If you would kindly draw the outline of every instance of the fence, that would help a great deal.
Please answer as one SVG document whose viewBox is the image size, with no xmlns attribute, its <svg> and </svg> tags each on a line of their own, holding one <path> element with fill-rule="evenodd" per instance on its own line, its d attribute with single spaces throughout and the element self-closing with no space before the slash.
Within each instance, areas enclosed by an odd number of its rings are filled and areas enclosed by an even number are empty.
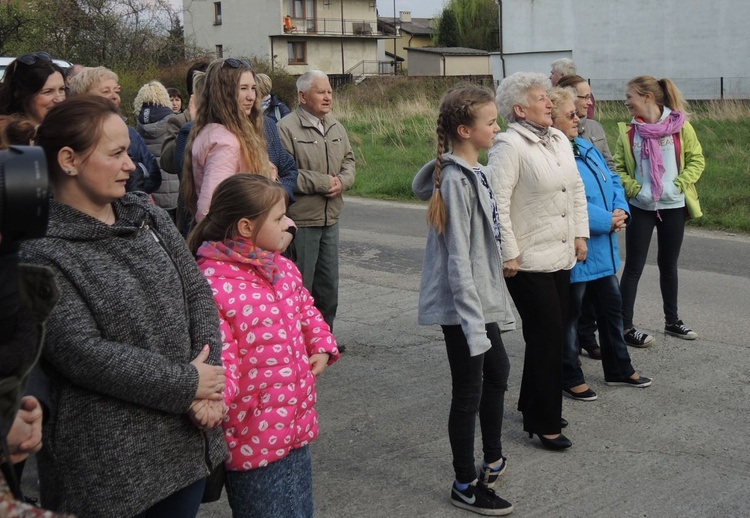
<svg viewBox="0 0 750 518">
<path fill-rule="evenodd" d="M 709 100 L 732 99 L 742 100 L 750 99 L 750 77 L 719 77 L 717 78 L 671 78 L 676 84 L 687 100 Z M 589 82 L 592 90 L 597 100 L 624 100 L 627 82 L 631 79 L 604 79 L 590 78 Z"/>
</svg>

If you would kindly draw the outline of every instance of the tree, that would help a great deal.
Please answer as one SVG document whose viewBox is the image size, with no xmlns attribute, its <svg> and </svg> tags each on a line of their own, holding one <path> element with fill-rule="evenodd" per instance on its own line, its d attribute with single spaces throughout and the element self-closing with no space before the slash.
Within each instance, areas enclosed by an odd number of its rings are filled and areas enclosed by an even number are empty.
<svg viewBox="0 0 750 518">
<path fill-rule="evenodd" d="M 13 42 L 18 40 L 20 33 L 28 22 L 30 18 L 13 2 L 7 1 L 0 4 L 0 55 L 6 55 L 8 52 L 8 45 Z"/>
<path fill-rule="evenodd" d="M 446 14 L 450 13 L 455 18 L 456 28 L 453 32 L 456 36 L 456 42 L 454 46 L 460 46 L 490 51 L 499 48 L 499 19 L 498 6 L 495 0 L 449 0 L 437 22 L 438 30 L 437 44 L 441 46 L 440 39 L 443 25 Z"/>
<path fill-rule="evenodd" d="M 447 7 L 442 12 L 439 21 L 436 44 L 439 46 L 444 47 L 455 47 L 459 46 L 459 36 L 458 23 L 455 14 L 451 8 Z"/>
</svg>

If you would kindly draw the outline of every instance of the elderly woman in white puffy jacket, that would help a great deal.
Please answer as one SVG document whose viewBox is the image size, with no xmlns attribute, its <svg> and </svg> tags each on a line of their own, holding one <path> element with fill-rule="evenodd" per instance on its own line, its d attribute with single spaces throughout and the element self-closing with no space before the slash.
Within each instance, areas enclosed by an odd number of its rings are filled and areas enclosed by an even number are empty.
<svg viewBox="0 0 750 518">
<path fill-rule="evenodd" d="M 503 268 L 507 286 L 522 320 L 523 333 L 526 344 L 523 375 L 518 407 L 523 414 L 524 429 L 531 436 L 537 433 L 544 448 L 558 450 L 570 447 L 572 443 L 560 431 L 568 423 L 562 419 L 562 399 L 561 362 L 568 312 L 570 271 L 577 262 L 585 260 L 589 233 L 585 192 L 569 141 L 563 133 L 552 127 L 552 104 L 547 95 L 552 83 L 542 74 L 518 72 L 504 79 L 498 87 L 496 98 L 500 115 L 509 123 L 508 129 L 496 137 L 495 143 L 489 153 L 493 187 L 497 197 L 502 239 Z"/>
</svg>

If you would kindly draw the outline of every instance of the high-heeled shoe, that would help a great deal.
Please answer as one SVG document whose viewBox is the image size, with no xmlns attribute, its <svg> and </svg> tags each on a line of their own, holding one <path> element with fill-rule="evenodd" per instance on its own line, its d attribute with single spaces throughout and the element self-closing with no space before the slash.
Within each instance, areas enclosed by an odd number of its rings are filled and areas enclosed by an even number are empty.
<svg viewBox="0 0 750 518">
<path fill-rule="evenodd" d="M 536 434 L 540 440 L 543 447 L 550 450 L 560 450 L 568 448 L 572 446 L 572 442 L 568 438 L 561 434 L 556 438 L 552 439 L 544 437 L 542 434 Z M 533 433 L 529 431 L 529 437 L 533 438 Z"/>
</svg>

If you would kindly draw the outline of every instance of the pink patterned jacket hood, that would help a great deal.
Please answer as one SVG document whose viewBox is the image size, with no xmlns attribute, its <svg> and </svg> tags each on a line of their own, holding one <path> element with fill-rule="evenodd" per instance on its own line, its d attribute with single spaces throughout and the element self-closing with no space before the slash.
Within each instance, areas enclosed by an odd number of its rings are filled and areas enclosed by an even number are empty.
<svg viewBox="0 0 750 518">
<path fill-rule="evenodd" d="M 309 358 L 312 354 L 329 353 L 331 365 L 340 357 L 335 339 L 303 284 L 300 273 L 295 264 L 278 254 L 257 249 L 243 241 L 226 242 L 205 242 L 198 251 L 198 264 L 210 284 L 220 313 L 223 348 L 222 358 L 227 369 L 225 400 L 230 409 L 223 425 L 230 453 L 226 463 L 227 469 L 237 471 L 251 470 L 282 459 L 292 450 L 307 445 L 319 434 L 316 403 L 315 377 L 311 371 Z"/>
</svg>

